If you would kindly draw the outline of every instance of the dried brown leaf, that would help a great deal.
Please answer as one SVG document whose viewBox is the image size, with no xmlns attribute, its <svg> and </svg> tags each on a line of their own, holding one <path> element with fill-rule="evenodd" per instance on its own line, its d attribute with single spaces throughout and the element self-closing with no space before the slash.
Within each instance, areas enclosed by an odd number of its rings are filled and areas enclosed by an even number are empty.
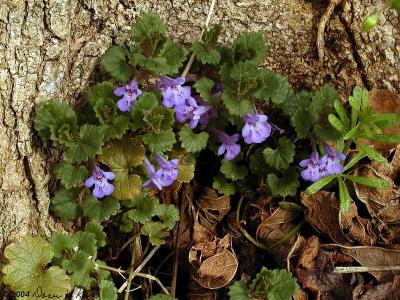
<svg viewBox="0 0 400 300">
<path fill-rule="evenodd" d="M 302 203 L 306 206 L 305 215 L 306 220 L 319 232 L 320 232 L 331 237 L 331 239 L 337 243 L 342 244 L 348 244 L 348 241 L 341 229 L 339 223 L 339 212 L 340 214 L 339 202 L 334 193 L 322 191 L 320 191 L 312 195 L 308 195 L 305 193 L 303 193 L 301 199 Z"/>
<path fill-rule="evenodd" d="M 395 276 L 392 282 L 383 283 L 375 286 L 367 285 L 360 285 L 360 288 L 353 291 L 353 300 L 364 300 L 379 299 L 392 300 L 396 300 L 400 299 L 400 276 Z"/>
<path fill-rule="evenodd" d="M 282 267 L 286 267 L 287 263 L 287 259 L 289 254 L 297 240 L 297 234 L 289 238 L 289 239 L 278 244 L 275 244 L 278 242 L 288 234 L 296 225 L 293 221 L 297 217 L 298 213 L 280 208 L 277 208 L 274 212 L 259 225 L 257 229 L 256 234 L 256 238 L 266 245 L 272 246 L 275 245 L 275 246 L 271 248 L 271 252 L 275 259 Z"/>
<path fill-rule="evenodd" d="M 393 166 L 390 164 L 384 165 L 380 165 L 373 163 L 361 167 L 355 170 L 355 176 L 361 176 L 384 179 L 390 184 L 391 188 L 389 189 L 378 189 L 367 187 L 363 185 L 354 183 L 354 186 L 357 196 L 366 206 L 370 215 L 386 223 L 396 223 L 400 222 L 400 189 L 395 184 L 392 177 L 398 174 L 393 174 Z"/>
<path fill-rule="evenodd" d="M 366 267 L 381 266 L 400 266 L 400 250 L 395 250 L 387 249 L 380 247 L 371 246 L 350 247 L 338 246 L 341 252 L 347 255 L 352 257 L 361 265 Z M 392 280 L 398 272 L 389 272 L 370 272 L 378 281 L 383 282 Z"/>
<path fill-rule="evenodd" d="M 318 238 L 312 235 L 306 242 L 297 264 L 295 274 L 304 291 L 305 289 L 315 294 L 315 299 L 323 300 L 352 299 L 352 292 L 358 281 L 361 280 L 359 275 L 345 274 L 340 274 L 332 273 L 335 264 L 342 263 L 349 263 L 352 259 L 336 251 L 328 251 L 321 248 Z"/>
</svg>

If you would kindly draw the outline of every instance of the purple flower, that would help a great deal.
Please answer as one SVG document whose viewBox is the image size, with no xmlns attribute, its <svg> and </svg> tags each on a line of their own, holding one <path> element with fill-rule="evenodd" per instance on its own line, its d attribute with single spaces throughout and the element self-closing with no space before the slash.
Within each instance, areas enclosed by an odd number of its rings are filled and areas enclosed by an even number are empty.
<svg viewBox="0 0 400 300">
<path fill-rule="evenodd" d="M 172 108 L 175 106 L 185 105 L 185 100 L 189 98 L 191 94 L 191 88 L 187 86 L 181 86 L 185 83 L 185 79 L 182 77 L 178 77 L 175 79 L 166 76 L 162 76 L 160 82 L 156 85 L 162 90 L 163 98 L 162 102 L 164 106 L 168 108 Z"/>
<path fill-rule="evenodd" d="M 216 129 L 213 130 L 217 133 L 218 140 L 223 144 L 219 147 L 218 151 L 218 155 L 223 155 L 225 152 L 225 159 L 228 160 L 232 160 L 240 153 L 241 147 L 238 143 L 237 145 L 238 139 L 239 141 L 240 136 L 239 134 L 235 134 L 231 136 L 223 132 Z"/>
<path fill-rule="evenodd" d="M 207 125 L 210 121 L 211 118 L 216 118 L 218 116 L 218 112 L 215 108 L 211 107 L 210 108 L 210 109 L 200 117 L 199 122 L 202 125 Z"/>
<path fill-rule="evenodd" d="M 156 160 L 160 167 L 157 171 L 154 166 L 153 166 L 146 157 L 144 160 L 145 167 L 150 178 L 150 179 L 146 182 L 141 186 L 151 188 L 157 188 L 158 190 L 162 190 L 162 188 L 171 185 L 176 179 L 178 175 L 178 165 L 179 161 L 176 159 L 170 161 L 166 159 L 162 155 L 157 155 Z"/>
<path fill-rule="evenodd" d="M 324 148 L 326 153 L 321 159 L 321 161 L 325 166 L 325 170 L 327 175 L 331 175 L 338 174 L 342 173 L 344 169 L 343 165 L 341 165 L 340 161 L 342 161 L 346 158 L 344 154 L 339 151 L 335 151 L 330 147 L 326 144 L 324 144 Z"/>
<path fill-rule="evenodd" d="M 162 180 L 161 175 L 162 177 L 161 170 L 156 171 L 155 167 L 153 166 L 147 158 L 144 159 L 144 164 L 148 175 L 150 178 L 149 180 L 145 182 L 142 186 L 144 187 L 151 188 L 156 188 L 160 190 L 163 188 Z"/>
<path fill-rule="evenodd" d="M 142 93 L 142 92 L 138 87 L 137 81 L 133 78 L 130 83 L 126 85 L 118 87 L 114 90 L 114 94 L 119 97 L 122 97 L 117 103 L 118 108 L 122 111 L 130 111 L 133 104 L 136 100 Z"/>
<path fill-rule="evenodd" d="M 169 161 L 162 156 L 157 154 L 156 159 L 156 160 L 160 167 L 161 179 L 163 186 L 168 186 L 172 184 L 176 179 L 178 175 L 178 163 L 179 163 L 178 159 L 174 159 L 170 161 Z"/>
<path fill-rule="evenodd" d="M 194 98 L 190 97 L 186 99 L 185 104 L 180 106 L 175 106 L 175 115 L 178 122 L 183 123 L 190 121 L 188 126 L 192 129 L 195 128 L 198 124 L 201 117 L 210 110 L 210 106 L 203 105 L 205 106 L 198 105 Z"/>
<path fill-rule="evenodd" d="M 319 180 L 327 175 L 325 169 L 325 163 L 324 163 L 319 159 L 319 155 L 315 147 L 312 148 L 314 148 L 312 153 L 311 154 L 309 159 L 302 160 L 299 164 L 301 167 L 308 168 L 301 172 L 301 175 L 303 179 L 308 181 L 315 182 Z"/>
<path fill-rule="evenodd" d="M 271 125 L 267 122 L 268 116 L 256 113 L 254 114 L 246 114 L 244 117 L 245 124 L 242 130 L 242 135 L 244 139 L 247 144 L 257 143 L 261 143 L 266 140 L 269 136 L 271 132 Z"/>
<path fill-rule="evenodd" d="M 99 168 L 98 164 L 94 164 L 92 171 L 92 176 L 88 178 L 85 182 L 85 187 L 89 188 L 95 185 L 95 186 L 92 193 L 96 198 L 102 198 L 107 195 L 111 195 L 112 194 L 114 190 L 114 186 L 108 182 L 108 180 L 112 180 L 115 178 L 115 174 L 112 172 L 105 172 Z"/>
</svg>

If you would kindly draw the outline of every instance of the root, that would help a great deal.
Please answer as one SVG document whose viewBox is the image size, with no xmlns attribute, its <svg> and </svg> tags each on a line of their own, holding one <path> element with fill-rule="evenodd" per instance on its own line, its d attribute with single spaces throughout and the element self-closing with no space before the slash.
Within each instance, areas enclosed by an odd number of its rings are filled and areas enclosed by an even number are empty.
<svg viewBox="0 0 400 300">
<path fill-rule="evenodd" d="M 324 56 L 324 52 L 325 44 L 324 35 L 325 29 L 327 24 L 331 18 L 332 14 L 337 6 L 341 3 L 342 3 L 343 0 L 330 0 L 329 4 L 325 12 L 321 18 L 319 23 L 317 37 L 317 44 L 318 54 L 320 62 L 323 62 Z"/>
</svg>

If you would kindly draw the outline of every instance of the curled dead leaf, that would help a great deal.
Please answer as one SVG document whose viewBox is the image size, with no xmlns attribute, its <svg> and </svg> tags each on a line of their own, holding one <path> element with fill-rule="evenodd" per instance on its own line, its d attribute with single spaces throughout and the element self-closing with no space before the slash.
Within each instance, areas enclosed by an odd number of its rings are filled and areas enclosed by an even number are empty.
<svg viewBox="0 0 400 300">
<path fill-rule="evenodd" d="M 201 196 L 197 200 L 197 205 L 199 209 L 200 213 L 200 217 L 206 219 L 209 223 L 213 225 L 221 221 L 228 213 L 231 207 L 230 204 L 230 196 L 220 196 L 215 190 L 210 188 L 206 188 Z"/>
<path fill-rule="evenodd" d="M 227 235 L 220 239 L 216 238 L 211 241 L 206 241 L 194 244 L 189 251 L 189 260 L 195 271 L 193 276 L 195 281 L 202 287 L 210 289 L 217 289 L 227 285 L 232 280 L 236 273 L 238 266 L 238 261 L 232 249 L 231 240 L 231 236 Z"/>
<path fill-rule="evenodd" d="M 339 217 L 340 211 L 339 202 L 334 193 L 324 191 L 320 191 L 312 195 L 309 195 L 303 192 L 301 198 L 302 203 L 306 206 L 305 215 L 307 222 L 311 224 L 317 231 L 329 236 L 330 236 L 333 241 L 340 244 L 348 244 L 348 241 L 341 229 L 339 223 Z"/>
<path fill-rule="evenodd" d="M 297 240 L 297 234 L 290 236 L 285 240 L 282 239 L 289 236 L 287 235 L 295 228 L 297 224 L 293 222 L 298 215 L 298 212 L 291 211 L 280 208 L 277 208 L 268 218 L 264 219 L 257 229 L 256 234 L 257 239 L 261 241 L 264 244 L 271 247 L 271 253 L 279 264 L 284 268 L 287 264 L 287 259 L 289 254 Z"/>
<path fill-rule="evenodd" d="M 396 223 L 400 222 L 400 187 L 396 186 L 394 181 L 398 175 L 398 171 L 399 167 L 397 165 L 399 160 L 398 156 L 400 156 L 400 147 L 398 147 L 390 164 L 379 164 L 373 163 L 361 167 L 355 170 L 355 176 L 364 176 L 372 178 L 377 178 L 386 180 L 390 184 L 390 189 L 377 189 L 354 183 L 354 187 L 358 198 L 365 204 L 370 215 L 386 223 Z"/>
</svg>

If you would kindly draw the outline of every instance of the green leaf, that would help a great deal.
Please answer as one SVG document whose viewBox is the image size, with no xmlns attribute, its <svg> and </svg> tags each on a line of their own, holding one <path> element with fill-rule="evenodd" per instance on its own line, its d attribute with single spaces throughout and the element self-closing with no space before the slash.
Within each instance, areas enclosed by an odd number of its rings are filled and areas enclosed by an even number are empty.
<svg viewBox="0 0 400 300">
<path fill-rule="evenodd" d="M 170 131 L 175 121 L 174 114 L 174 110 L 172 109 L 168 109 L 164 107 L 160 106 L 158 106 L 154 108 L 150 111 L 152 112 L 144 115 L 143 120 L 144 121 L 155 131 L 163 130 L 166 131 Z"/>
<path fill-rule="evenodd" d="M 256 174 L 262 177 L 265 177 L 269 173 L 270 169 L 265 160 L 262 148 L 258 148 L 255 152 L 255 153 L 250 155 L 250 161 L 249 166 L 251 171 Z"/>
<path fill-rule="evenodd" d="M 233 184 L 229 183 L 228 182 L 225 177 L 221 175 L 217 175 L 214 179 L 213 184 L 213 188 L 217 190 L 219 193 L 224 195 L 227 196 L 235 194 L 236 190 Z"/>
<path fill-rule="evenodd" d="M 334 104 L 335 100 L 339 99 L 339 97 L 335 89 L 330 86 L 326 84 L 321 87 L 315 93 L 312 97 L 311 105 L 314 111 L 318 113 L 327 108 L 328 107 L 332 107 Z"/>
<path fill-rule="evenodd" d="M 117 288 L 115 286 L 114 282 L 109 280 L 101 280 L 99 284 L 99 300 L 117 300 L 118 296 L 117 292 Z"/>
<path fill-rule="evenodd" d="M 378 162 L 379 163 L 387 163 L 387 159 L 381 155 L 378 151 L 375 150 L 373 146 L 369 146 L 365 145 L 362 143 L 357 143 L 357 144 L 366 155 L 372 160 L 374 160 Z"/>
<path fill-rule="evenodd" d="M 152 12 L 145 12 L 136 22 L 132 28 L 131 32 L 131 36 L 132 40 L 139 43 L 147 39 L 151 40 L 157 37 L 165 35 L 166 28 L 164 23 L 162 19 L 156 14 Z"/>
<path fill-rule="evenodd" d="M 247 175 L 248 174 L 248 170 L 245 166 L 241 165 L 238 165 L 236 161 L 223 159 L 221 162 L 221 167 L 220 169 L 221 173 L 225 175 L 225 177 L 234 181 L 240 180 L 244 179 Z"/>
<path fill-rule="evenodd" d="M 66 159 L 72 162 L 80 163 L 86 161 L 90 158 L 94 157 L 96 154 L 100 154 L 102 149 L 104 134 L 102 128 L 94 125 L 85 124 L 81 127 L 79 135 L 79 141 L 75 144 L 70 146 L 68 150 L 66 155 Z"/>
<path fill-rule="evenodd" d="M 152 219 L 151 218 L 157 214 L 156 209 L 159 203 L 159 200 L 145 192 L 142 191 L 140 195 L 135 199 L 133 209 L 127 212 L 128 217 L 134 221 L 135 222 L 143 224 L 144 224 Z"/>
<path fill-rule="evenodd" d="M 370 187 L 380 189 L 390 189 L 390 184 L 385 180 L 374 177 L 366 177 L 356 176 L 344 174 L 340 174 L 341 177 L 348 179 L 356 183 Z"/>
<path fill-rule="evenodd" d="M 241 117 L 250 112 L 251 112 L 252 108 L 251 103 L 247 100 L 236 100 L 233 96 L 229 91 L 225 90 L 222 94 L 221 99 L 227 109 L 231 115 L 237 116 Z"/>
<path fill-rule="evenodd" d="M 240 281 L 235 281 L 229 286 L 229 290 L 228 295 L 231 297 L 228 299 L 233 300 L 253 300 L 253 298 L 250 298 L 247 294 L 247 288 L 246 284 Z"/>
<path fill-rule="evenodd" d="M 192 50 L 193 52 L 196 56 L 199 61 L 203 64 L 208 64 L 217 65 L 221 58 L 221 56 L 217 49 L 211 48 L 207 48 L 199 42 L 194 42 L 192 46 Z"/>
<path fill-rule="evenodd" d="M 159 154 L 172 149 L 173 146 L 176 142 L 176 140 L 174 132 L 171 129 L 167 131 L 157 132 L 159 133 L 148 132 L 143 135 L 143 141 L 149 148 L 151 152 Z"/>
<path fill-rule="evenodd" d="M 343 180 L 343 179 L 339 177 L 338 179 L 339 185 L 339 191 L 340 207 L 340 211 L 343 212 L 343 213 L 348 211 L 351 198 L 350 197 L 349 192 L 346 185 Z"/>
<path fill-rule="evenodd" d="M 249 287 L 255 295 L 265 296 L 264 297 L 269 300 L 291 300 L 293 296 L 299 288 L 298 284 L 296 283 L 296 279 L 291 273 L 284 269 L 278 270 L 280 269 L 268 270 L 267 268 L 263 267 L 261 271 L 255 277 Z"/>
<path fill-rule="evenodd" d="M 116 97 L 113 92 L 115 88 L 113 84 L 107 81 L 104 81 L 90 88 L 88 97 L 90 105 L 93 107 L 99 102 L 104 101 L 114 100 L 117 98 Z"/>
<path fill-rule="evenodd" d="M 291 91 L 291 88 L 287 78 L 281 75 L 266 69 L 260 69 L 260 85 L 257 90 L 255 94 L 256 98 L 260 100 L 265 100 L 270 99 L 274 104 L 279 105 L 285 102 L 289 95 L 289 91 Z"/>
<path fill-rule="evenodd" d="M 267 181 L 268 185 L 272 192 L 273 196 L 279 196 L 283 197 L 290 196 L 296 196 L 297 189 L 300 185 L 297 172 L 293 169 L 289 169 L 284 171 L 282 177 L 278 177 L 274 174 L 267 175 Z"/>
<path fill-rule="evenodd" d="M 396 144 L 400 143 L 400 134 L 395 134 L 376 134 L 370 137 L 365 137 L 371 140 L 376 141 L 383 143 L 396 143 Z"/>
<path fill-rule="evenodd" d="M 281 170 L 288 169 L 291 162 L 293 162 L 293 158 L 295 153 L 295 147 L 293 143 L 289 141 L 289 139 L 285 137 L 281 137 L 279 140 L 279 144 L 275 150 L 270 148 L 265 148 L 263 152 L 265 160 L 266 160 L 267 164 L 276 169 Z"/>
<path fill-rule="evenodd" d="M 314 194 L 327 185 L 333 180 L 339 176 L 336 175 L 331 175 L 323 178 L 309 186 L 306 190 L 306 194 L 310 195 Z"/>
<path fill-rule="evenodd" d="M 294 202 L 282 201 L 281 201 L 278 203 L 281 208 L 287 210 L 297 212 L 303 212 L 304 210 L 301 206 Z"/>
<path fill-rule="evenodd" d="M 4 251 L 4 257 L 10 262 L 2 268 L 2 273 L 4 274 L 3 283 L 10 286 L 13 291 L 26 291 L 32 294 L 39 288 L 42 290 L 42 294 L 51 295 L 56 295 L 57 298 L 64 299 L 65 295 L 71 290 L 69 277 L 66 275 L 65 271 L 60 268 L 55 266 L 48 268 L 46 266 L 53 257 L 50 244 L 40 236 L 33 237 L 28 235 L 21 238 L 18 243 L 14 243 L 7 246 Z"/>
<path fill-rule="evenodd" d="M 106 234 L 103 230 L 103 226 L 99 224 L 91 222 L 86 224 L 85 227 L 84 231 L 88 233 L 90 233 L 94 235 L 96 240 L 96 247 L 99 248 L 104 247 L 107 243 L 107 238 Z"/>
<path fill-rule="evenodd" d="M 62 266 L 70 275 L 71 281 L 71 285 L 74 287 L 78 286 L 86 289 L 90 289 L 94 284 L 96 280 L 89 274 L 94 271 L 95 267 L 94 261 L 88 258 L 87 254 L 81 251 L 79 251 L 74 254 L 71 260 L 65 260 L 62 262 Z"/>
<path fill-rule="evenodd" d="M 69 220 L 73 220 L 77 218 L 81 213 L 80 207 L 78 205 L 75 200 L 77 196 L 77 190 L 73 189 L 70 190 L 63 188 L 57 191 L 56 191 L 54 196 L 51 200 L 50 210 L 57 216 L 64 219 Z"/>
<path fill-rule="evenodd" d="M 153 222 L 148 222 L 142 226 L 141 231 L 142 234 L 148 236 L 149 238 L 150 243 L 155 246 L 161 245 L 165 243 L 165 239 L 169 234 L 167 230 L 167 226 L 160 222 L 156 222 L 152 221 Z"/>
<path fill-rule="evenodd" d="M 60 179 L 62 184 L 67 188 L 78 187 L 90 176 L 90 173 L 88 169 L 84 166 L 83 165 L 77 166 L 64 161 L 61 161 L 56 168 L 55 173 L 58 179 Z"/>
<path fill-rule="evenodd" d="M 95 253 L 97 248 L 96 247 L 96 241 L 95 234 L 89 232 L 79 231 L 75 231 L 72 237 L 77 241 L 78 245 L 78 250 L 79 250 L 85 253 L 89 256 L 93 256 Z"/>
<path fill-rule="evenodd" d="M 345 171 L 349 170 L 350 168 L 354 166 L 357 162 L 366 157 L 366 154 L 362 152 L 358 152 L 360 153 L 356 153 L 358 154 L 356 155 L 345 165 L 344 170 Z"/>
<path fill-rule="evenodd" d="M 179 220 L 179 211 L 174 205 L 170 204 L 159 204 L 156 208 L 156 215 L 163 221 L 163 225 L 167 227 L 170 231 L 171 230 L 175 227 L 176 222 L 180 221 Z"/>
<path fill-rule="evenodd" d="M 123 135 L 127 132 L 130 126 L 130 121 L 128 117 L 123 115 L 119 116 L 118 116 L 113 119 L 113 123 L 107 125 L 103 125 L 102 127 L 104 135 L 104 141 L 107 141 L 111 139 L 121 139 Z"/>
<path fill-rule="evenodd" d="M 199 152 L 204 149 L 206 148 L 209 135 L 208 133 L 204 132 L 197 134 L 196 134 L 191 130 L 187 124 L 185 124 L 181 129 L 179 133 L 179 139 L 182 143 L 182 147 L 188 152 L 193 153 Z"/>
<path fill-rule="evenodd" d="M 235 41 L 233 42 L 234 58 L 236 62 L 243 61 L 249 61 L 255 64 L 262 62 L 266 53 L 267 48 L 266 43 L 264 36 L 262 32 L 254 32 L 250 33 L 245 33 L 239 34 Z"/>
<path fill-rule="evenodd" d="M 54 102 L 44 103 L 39 105 L 36 112 L 34 123 L 34 128 L 42 138 L 49 138 L 66 146 L 68 146 L 73 142 L 73 138 L 76 134 L 78 128 L 77 123 L 77 117 L 75 113 L 70 106 L 66 103 L 57 101 L 52 101 Z"/>
<path fill-rule="evenodd" d="M 127 52 L 126 50 L 120 47 L 116 46 L 111 46 L 105 53 L 102 57 L 100 61 L 101 64 L 107 73 L 113 78 L 119 81 L 123 82 L 127 82 L 133 77 L 134 73 L 134 69 L 126 62 Z"/>
<path fill-rule="evenodd" d="M 129 137 L 122 140 L 116 140 L 110 143 L 103 149 L 103 154 L 98 159 L 109 167 L 116 175 L 114 182 L 115 189 L 112 195 L 118 200 L 135 199 L 140 192 L 142 183 L 140 177 L 132 172 L 131 168 L 141 165 L 143 161 L 145 153 L 145 149 L 141 143 L 140 139 L 136 137 Z"/>
<path fill-rule="evenodd" d="M 169 69 L 166 73 L 169 74 L 175 74 L 179 72 L 179 68 L 181 68 L 186 60 L 186 57 L 188 53 L 188 51 L 182 47 L 180 43 L 177 43 L 170 40 L 167 40 L 164 45 L 160 52 L 159 56 L 165 59 Z"/>
<path fill-rule="evenodd" d="M 194 177 L 195 167 L 194 163 L 189 163 L 180 161 L 178 167 L 178 175 L 177 180 L 182 183 L 189 183 Z"/>
<path fill-rule="evenodd" d="M 195 89 L 206 102 L 210 103 L 213 101 L 213 97 L 211 95 L 211 91 L 214 86 L 214 82 L 210 79 L 206 77 L 201 77 L 201 78 L 197 80 L 193 86 Z"/>
<path fill-rule="evenodd" d="M 154 295 L 149 298 L 149 300 L 177 300 L 177 298 L 175 298 L 169 295 L 163 294 L 156 294 L 158 295 Z"/>
<path fill-rule="evenodd" d="M 107 198 L 100 201 L 91 195 L 88 195 L 83 203 L 83 214 L 88 217 L 92 220 L 101 221 L 109 219 L 111 215 L 115 215 L 120 207 L 119 202 L 112 198 Z"/>
<path fill-rule="evenodd" d="M 78 243 L 77 240 L 70 236 L 66 234 L 59 232 L 54 232 L 51 237 L 51 247 L 55 258 L 61 258 L 68 250 L 72 250 L 76 247 L 78 247 Z"/>
<path fill-rule="evenodd" d="M 350 120 L 345 109 L 342 104 L 340 100 L 335 100 L 334 103 L 334 107 L 339 117 L 339 118 L 346 128 L 350 128 Z"/>
<path fill-rule="evenodd" d="M 202 37 L 203 44 L 209 47 L 215 47 L 218 41 L 218 38 L 223 29 L 221 25 L 217 24 L 216 24 L 211 27 L 207 28 L 206 26 L 204 29 L 204 33 Z"/>
<path fill-rule="evenodd" d="M 344 134 L 345 133 L 347 132 L 347 128 L 344 125 L 335 115 L 331 114 L 328 117 L 328 119 L 330 123 L 335 129 Z"/>
<path fill-rule="evenodd" d="M 301 106 L 296 112 L 293 117 L 292 120 L 293 125 L 299 138 L 302 139 L 306 138 L 308 136 L 311 129 L 318 120 L 318 117 L 309 107 L 305 106 Z"/>
</svg>

